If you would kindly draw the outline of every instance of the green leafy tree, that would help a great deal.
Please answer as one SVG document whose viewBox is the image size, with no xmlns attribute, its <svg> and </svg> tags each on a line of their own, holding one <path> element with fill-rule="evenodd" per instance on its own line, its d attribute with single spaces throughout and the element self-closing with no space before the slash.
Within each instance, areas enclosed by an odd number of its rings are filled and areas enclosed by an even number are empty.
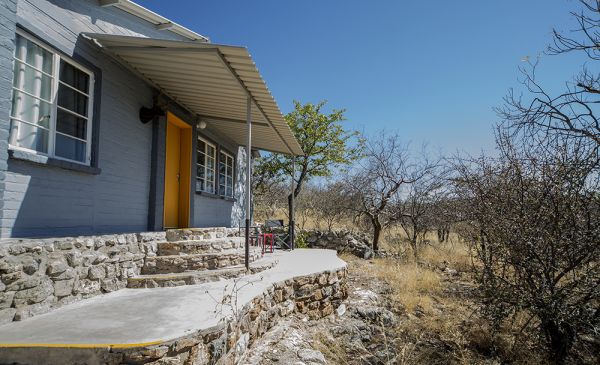
<svg viewBox="0 0 600 365">
<path fill-rule="evenodd" d="M 298 197 L 307 181 L 315 177 L 328 177 L 341 168 L 348 166 L 361 157 L 361 153 L 363 146 L 363 141 L 358 132 L 345 129 L 342 123 L 345 119 L 344 114 L 345 110 L 333 110 L 330 114 L 321 112 L 327 101 L 322 101 L 317 104 L 308 103 L 304 104 L 294 100 L 295 109 L 285 116 L 287 122 L 305 154 L 301 156 L 296 156 L 296 165 L 295 188 L 293 192 L 294 198 Z M 254 170 L 255 176 L 277 176 L 281 182 L 292 177 L 292 156 L 276 153 L 272 153 L 258 160 Z M 292 192 L 288 196 L 288 213 L 291 213 L 292 205 Z"/>
</svg>

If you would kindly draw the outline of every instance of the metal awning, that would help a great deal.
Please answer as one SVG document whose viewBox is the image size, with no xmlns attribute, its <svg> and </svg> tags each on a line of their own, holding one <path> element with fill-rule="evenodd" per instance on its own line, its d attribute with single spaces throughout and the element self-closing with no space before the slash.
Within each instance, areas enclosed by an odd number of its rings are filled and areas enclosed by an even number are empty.
<svg viewBox="0 0 600 365">
<path fill-rule="evenodd" d="M 208 129 L 228 138 L 240 145 L 245 145 L 247 136 L 247 103 L 249 98 L 252 105 L 252 147 L 268 151 L 302 156 L 302 150 L 256 67 L 247 49 L 242 47 L 183 41 L 166 40 L 127 36 L 85 33 L 85 37 L 93 40 L 106 51 L 138 73 L 151 84 L 207 123 Z"/>
</svg>

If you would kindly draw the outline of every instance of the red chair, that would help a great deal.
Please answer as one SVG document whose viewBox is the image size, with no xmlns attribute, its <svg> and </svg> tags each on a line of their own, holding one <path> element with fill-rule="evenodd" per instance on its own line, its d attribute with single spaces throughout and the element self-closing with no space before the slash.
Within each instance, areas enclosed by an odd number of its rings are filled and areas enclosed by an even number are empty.
<svg viewBox="0 0 600 365">
<path fill-rule="evenodd" d="M 272 233 L 262 233 L 261 235 L 260 233 L 262 244 L 262 251 L 264 255 L 265 251 L 265 248 L 267 244 L 267 239 L 271 240 L 270 241 L 270 253 L 273 253 L 274 238 L 274 234 Z"/>
</svg>

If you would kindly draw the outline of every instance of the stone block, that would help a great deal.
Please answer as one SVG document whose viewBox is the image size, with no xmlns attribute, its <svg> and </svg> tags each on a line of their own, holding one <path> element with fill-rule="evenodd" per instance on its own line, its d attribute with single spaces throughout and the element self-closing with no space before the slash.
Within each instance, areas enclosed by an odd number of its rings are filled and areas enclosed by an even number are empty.
<svg viewBox="0 0 600 365">
<path fill-rule="evenodd" d="M 39 262 L 34 259 L 32 255 L 22 255 L 18 257 L 18 258 L 22 266 L 22 269 L 26 274 L 31 275 L 35 273 L 38 270 L 39 266 Z"/>
<path fill-rule="evenodd" d="M 55 247 L 58 249 L 63 250 L 69 250 L 74 248 L 74 244 L 73 241 L 68 240 L 70 241 L 60 241 L 55 243 Z"/>
<path fill-rule="evenodd" d="M 59 281 L 73 279 L 77 277 L 78 277 L 78 272 L 76 269 L 72 268 L 69 267 L 68 269 L 61 273 L 55 276 L 50 276 L 53 281 Z"/>
<path fill-rule="evenodd" d="M 9 308 L 5 309 L 0 309 L 0 325 L 8 323 L 13 321 L 15 314 L 17 310 L 14 308 Z"/>
<path fill-rule="evenodd" d="M 64 297 L 72 294 L 75 280 L 74 279 L 70 279 L 68 280 L 64 280 L 58 281 L 54 283 L 54 295 L 57 297 Z"/>
<path fill-rule="evenodd" d="M 36 287 L 42 282 L 42 276 L 40 275 L 24 276 L 26 275 L 19 275 L 19 279 L 14 281 L 6 281 L 3 274 L 2 280 L 7 283 L 6 290 L 11 291 L 18 291 Z"/>
<path fill-rule="evenodd" d="M 312 300 L 319 301 L 322 299 L 323 299 L 323 294 L 321 290 L 322 289 L 316 289 L 313 294 L 312 299 Z"/>
<path fill-rule="evenodd" d="M 88 278 L 91 280 L 95 280 L 104 279 L 106 276 L 106 270 L 104 266 L 105 265 L 97 265 L 89 268 L 88 274 Z"/>
<path fill-rule="evenodd" d="M 65 257 L 61 255 L 56 255 L 52 254 L 54 255 L 48 257 L 47 267 L 46 271 L 48 275 L 57 275 L 67 270 L 69 267 Z"/>
<path fill-rule="evenodd" d="M 81 279 L 83 280 L 79 280 L 78 285 L 75 285 L 74 289 L 74 293 L 78 294 L 87 295 L 94 294 L 100 292 L 101 287 L 100 282 L 87 279 Z"/>
<path fill-rule="evenodd" d="M 40 285 L 27 289 L 21 290 L 16 292 L 14 296 L 14 304 L 16 308 L 21 307 L 25 305 L 33 304 L 42 302 L 54 293 L 54 288 L 50 279 L 43 279 Z"/>
<path fill-rule="evenodd" d="M 315 288 L 315 286 L 311 284 L 306 284 L 296 289 L 295 294 L 298 299 L 306 298 L 311 296 Z"/>
<path fill-rule="evenodd" d="M 47 313 L 52 307 L 56 302 L 56 297 L 48 297 L 45 301 L 31 305 L 26 306 L 21 308 L 17 308 L 14 318 L 15 321 L 20 321 L 31 317 L 40 314 Z"/>
<path fill-rule="evenodd" d="M 26 276 L 23 271 L 16 271 L 9 273 L 0 275 L 0 278 L 2 282 L 6 285 L 13 283 L 22 279 Z M 6 289 L 9 290 L 11 289 Z"/>
<path fill-rule="evenodd" d="M 73 251 L 65 254 L 66 260 L 67 258 L 67 263 L 72 267 L 78 267 L 82 265 L 83 261 L 83 257 L 80 251 Z"/>
<path fill-rule="evenodd" d="M 22 264 L 17 257 L 13 256 L 7 256 L 7 257 L 0 259 L 0 274 L 6 274 L 15 272 L 24 270 L 23 269 L 23 265 Z"/>
<path fill-rule="evenodd" d="M 13 300 L 15 292 L 0 292 L 0 310 L 5 309 L 11 307 Z"/>
<path fill-rule="evenodd" d="M 118 279 L 114 278 L 110 278 L 112 279 L 104 279 L 100 281 L 101 285 L 101 289 L 105 292 L 112 292 L 118 290 L 119 290 L 119 283 Z"/>
<path fill-rule="evenodd" d="M 81 266 L 79 267 L 77 267 L 77 271 L 79 279 L 84 279 L 88 277 L 89 269 L 89 267 L 85 267 Z"/>
<path fill-rule="evenodd" d="M 283 295 L 283 291 L 281 290 L 275 290 L 273 294 L 273 297 L 276 303 L 280 303 L 283 302 L 284 298 Z"/>
</svg>

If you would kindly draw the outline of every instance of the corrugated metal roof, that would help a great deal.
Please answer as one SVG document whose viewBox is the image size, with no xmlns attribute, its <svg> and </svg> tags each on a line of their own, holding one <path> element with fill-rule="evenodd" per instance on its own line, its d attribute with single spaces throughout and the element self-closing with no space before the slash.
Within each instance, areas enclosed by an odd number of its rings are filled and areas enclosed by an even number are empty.
<svg viewBox="0 0 600 365">
<path fill-rule="evenodd" d="M 85 36 L 96 41 L 100 46 L 133 69 L 152 84 L 191 112 L 207 122 L 209 128 L 241 145 L 246 143 L 246 119 L 247 97 L 252 99 L 253 147 L 268 151 L 299 155 L 303 152 L 256 67 L 247 49 L 242 47 L 193 42 L 164 40 L 136 37 L 87 33 Z"/>
</svg>

